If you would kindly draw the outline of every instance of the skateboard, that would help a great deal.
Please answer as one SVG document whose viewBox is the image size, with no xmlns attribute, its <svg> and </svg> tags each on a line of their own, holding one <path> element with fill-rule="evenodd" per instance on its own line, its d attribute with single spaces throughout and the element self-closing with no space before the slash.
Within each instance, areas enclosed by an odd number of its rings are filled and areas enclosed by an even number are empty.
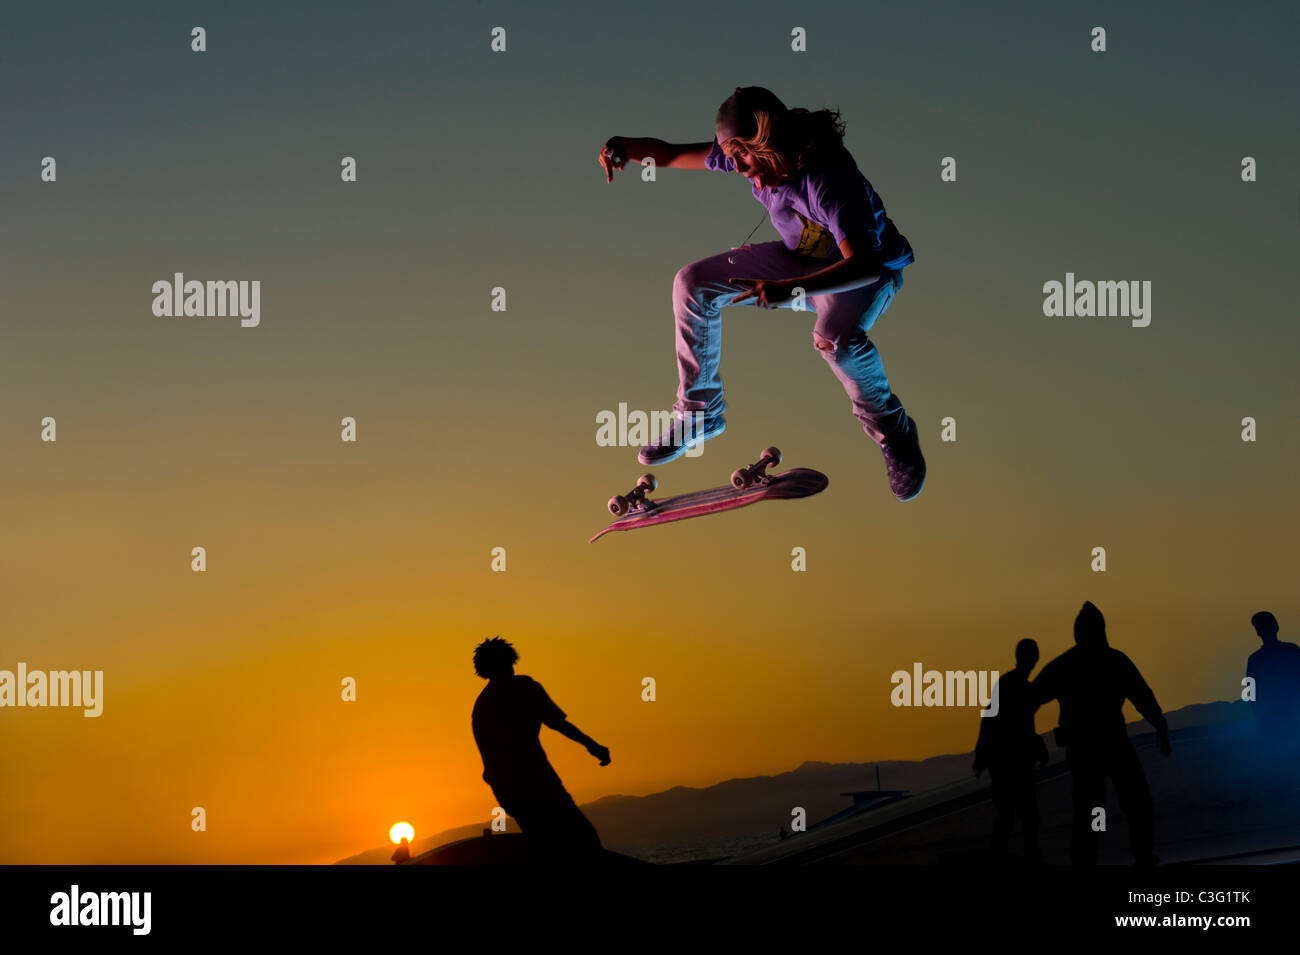
<svg viewBox="0 0 1300 955">
<path fill-rule="evenodd" d="M 781 453 L 776 447 L 767 447 L 762 453 L 758 462 L 735 470 L 728 485 L 657 500 L 648 497 L 659 485 L 653 474 L 643 475 L 632 490 L 609 499 L 608 510 L 616 519 L 590 539 L 591 544 L 609 532 L 632 530 L 740 508 L 765 499 L 796 499 L 818 494 L 828 486 L 828 477 L 817 470 L 796 468 L 777 474 L 768 475 L 767 468 L 781 464 Z"/>
</svg>

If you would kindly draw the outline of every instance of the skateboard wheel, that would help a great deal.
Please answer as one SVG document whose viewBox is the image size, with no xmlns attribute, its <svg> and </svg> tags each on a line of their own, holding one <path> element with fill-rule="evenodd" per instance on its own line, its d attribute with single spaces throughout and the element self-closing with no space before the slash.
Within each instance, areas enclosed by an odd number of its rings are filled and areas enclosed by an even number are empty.
<svg viewBox="0 0 1300 955">
<path fill-rule="evenodd" d="M 780 464 L 782 460 L 782 456 L 780 450 L 772 445 L 763 450 L 760 456 L 760 461 L 764 458 L 770 458 L 769 465 L 776 466 Z"/>
<path fill-rule="evenodd" d="M 643 488 L 647 491 L 653 491 L 657 489 L 658 483 L 654 475 L 648 473 L 643 475 L 637 480 L 637 488 Z"/>
<path fill-rule="evenodd" d="M 621 495 L 617 495 L 609 500 L 607 506 L 610 513 L 617 517 L 621 517 L 625 515 L 629 508 L 628 500 Z"/>
<path fill-rule="evenodd" d="M 751 483 L 751 478 L 747 468 L 741 468 L 734 471 L 731 476 L 731 482 L 734 488 L 739 489 L 746 489 Z"/>
</svg>

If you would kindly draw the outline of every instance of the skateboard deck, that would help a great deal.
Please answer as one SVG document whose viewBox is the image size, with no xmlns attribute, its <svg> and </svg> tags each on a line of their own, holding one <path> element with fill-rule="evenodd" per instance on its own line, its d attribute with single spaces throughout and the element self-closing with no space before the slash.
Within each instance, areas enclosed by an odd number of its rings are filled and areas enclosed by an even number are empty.
<svg viewBox="0 0 1300 955">
<path fill-rule="evenodd" d="M 814 495 L 827 488 L 829 479 L 825 474 L 809 468 L 795 468 L 775 475 L 760 474 L 757 480 L 748 487 L 724 486 L 657 500 L 645 497 L 626 513 L 605 527 L 588 541 L 593 543 L 606 534 L 616 531 L 625 531 L 683 520 L 744 507 L 765 499 L 795 499 Z"/>
</svg>

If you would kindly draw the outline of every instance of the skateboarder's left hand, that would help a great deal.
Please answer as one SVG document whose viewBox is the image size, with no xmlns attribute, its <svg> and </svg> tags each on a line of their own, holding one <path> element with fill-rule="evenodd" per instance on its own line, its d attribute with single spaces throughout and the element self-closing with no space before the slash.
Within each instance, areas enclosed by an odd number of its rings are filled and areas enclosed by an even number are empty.
<svg viewBox="0 0 1300 955">
<path fill-rule="evenodd" d="M 592 743 L 588 748 L 589 753 L 599 760 L 602 767 L 610 764 L 611 760 L 610 753 L 608 748 L 598 744 Z"/>
<path fill-rule="evenodd" d="M 729 278 L 727 283 L 749 289 L 732 300 L 731 304 L 742 304 L 751 298 L 758 307 L 774 308 L 791 300 L 793 287 L 786 281 L 740 278 Z"/>
</svg>

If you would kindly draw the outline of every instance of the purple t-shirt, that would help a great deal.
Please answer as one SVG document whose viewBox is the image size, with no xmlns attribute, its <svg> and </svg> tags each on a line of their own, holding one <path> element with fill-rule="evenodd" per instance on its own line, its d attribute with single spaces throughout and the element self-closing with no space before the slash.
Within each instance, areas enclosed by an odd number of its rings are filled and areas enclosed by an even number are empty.
<svg viewBox="0 0 1300 955">
<path fill-rule="evenodd" d="M 840 145 L 812 169 L 797 173 L 791 181 L 776 187 L 752 188 L 753 194 L 768 210 L 770 220 L 786 247 L 801 255 L 833 261 L 843 258 L 838 245 L 846 235 L 867 234 L 873 253 L 883 267 L 900 270 L 915 259 L 910 245 L 887 216 L 883 202 L 860 171 L 850 153 Z M 724 154 L 716 138 L 704 164 L 710 170 L 736 172 L 734 161 Z"/>
</svg>

